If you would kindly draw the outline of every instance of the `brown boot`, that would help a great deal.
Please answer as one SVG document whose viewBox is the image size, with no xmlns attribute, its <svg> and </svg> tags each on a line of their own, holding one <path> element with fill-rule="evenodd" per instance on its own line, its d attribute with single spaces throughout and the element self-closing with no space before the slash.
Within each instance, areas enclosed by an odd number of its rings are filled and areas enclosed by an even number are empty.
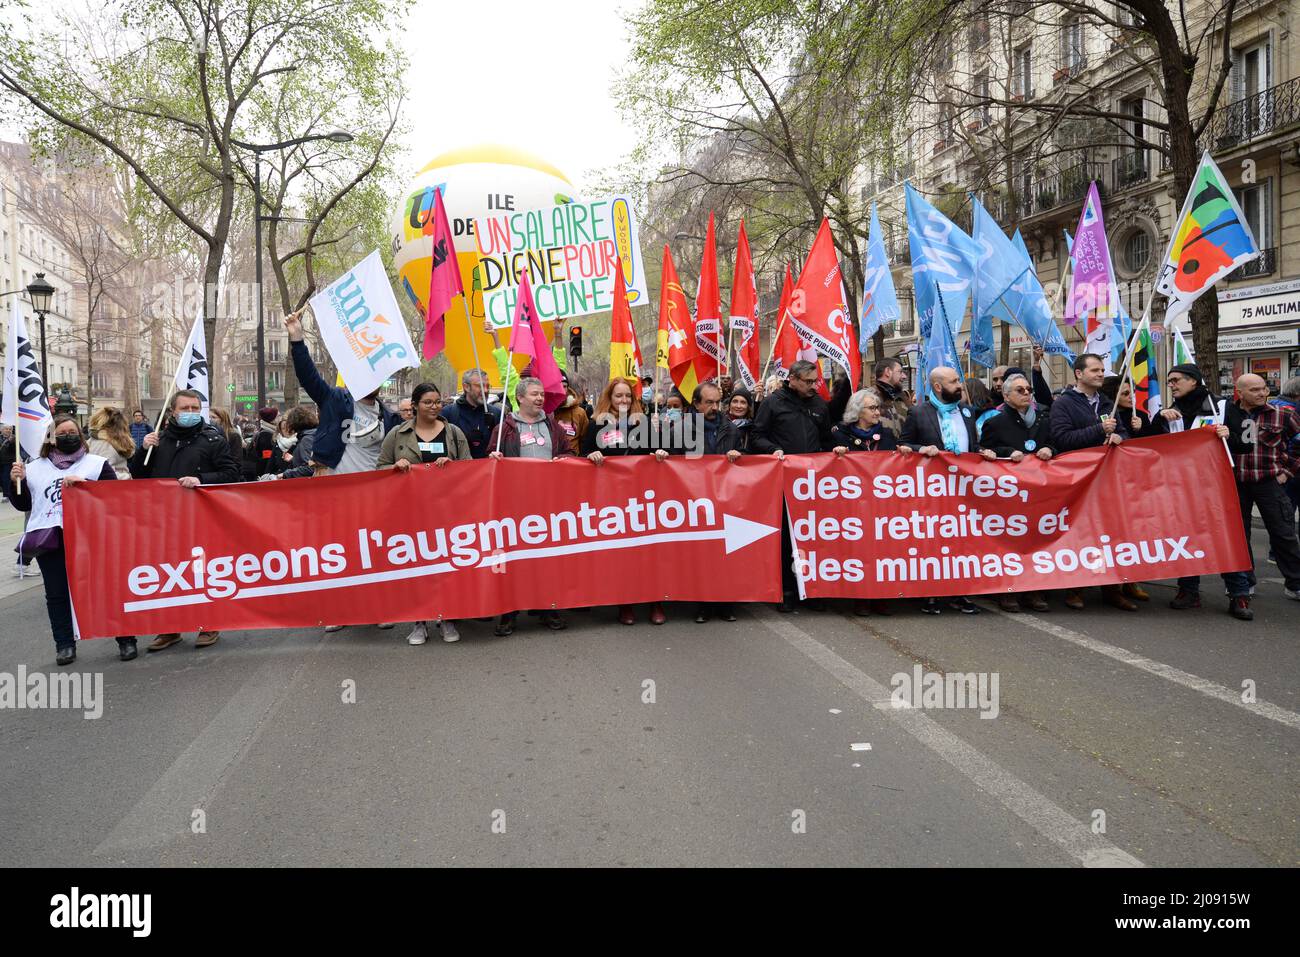
<svg viewBox="0 0 1300 957">
<path fill-rule="evenodd" d="M 198 635 L 195 642 L 195 648 L 202 648 L 207 647 L 215 643 L 220 638 L 220 631 L 201 631 Z"/>
<path fill-rule="evenodd" d="M 181 641 L 181 634 L 177 633 L 158 634 L 155 639 L 147 647 L 147 652 L 154 652 L 163 650 Z"/>
<path fill-rule="evenodd" d="M 1084 602 L 1080 592 L 1077 590 L 1069 590 L 1065 592 L 1064 604 L 1069 608 L 1075 610 L 1082 610 L 1084 607 Z"/>
<path fill-rule="evenodd" d="M 1010 613 L 1018 613 L 1022 610 L 1017 599 L 1013 596 L 1003 596 L 998 598 L 998 603 L 999 607 L 1003 612 Z"/>
<path fill-rule="evenodd" d="M 1124 596 L 1119 586 L 1103 586 L 1102 590 L 1104 599 L 1108 604 L 1117 609 L 1127 611 L 1138 611 L 1138 606 Z"/>
<path fill-rule="evenodd" d="M 1133 582 L 1123 583 L 1121 590 L 1123 595 L 1136 601 L 1146 602 L 1150 600 L 1150 596 L 1139 583 Z"/>
</svg>

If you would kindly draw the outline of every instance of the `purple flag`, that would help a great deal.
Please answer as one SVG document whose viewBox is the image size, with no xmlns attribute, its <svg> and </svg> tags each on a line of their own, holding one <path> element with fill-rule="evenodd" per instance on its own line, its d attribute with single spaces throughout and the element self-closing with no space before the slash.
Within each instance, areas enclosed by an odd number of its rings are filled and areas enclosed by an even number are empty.
<svg viewBox="0 0 1300 957">
<path fill-rule="evenodd" d="M 1111 268 L 1109 251 L 1097 186 L 1094 181 L 1090 186 L 1075 235 L 1071 255 L 1073 266 L 1070 293 L 1066 303 L 1065 318 L 1067 324 L 1073 324 L 1082 318 L 1089 330 L 1099 322 L 1109 322 L 1109 299 Z"/>
</svg>

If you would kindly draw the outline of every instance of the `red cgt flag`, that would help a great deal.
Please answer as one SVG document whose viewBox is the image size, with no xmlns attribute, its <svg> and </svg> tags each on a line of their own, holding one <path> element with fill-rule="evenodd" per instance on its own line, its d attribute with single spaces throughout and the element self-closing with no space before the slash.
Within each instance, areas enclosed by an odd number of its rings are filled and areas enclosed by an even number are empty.
<svg viewBox="0 0 1300 957">
<path fill-rule="evenodd" d="M 803 294 L 796 294 L 790 267 L 787 263 L 786 274 L 777 315 L 777 330 L 773 353 L 775 360 L 775 373 L 782 379 L 788 378 L 790 368 L 795 361 L 802 360 L 813 362 L 817 366 L 818 378 L 817 389 L 824 399 L 830 400 L 830 393 L 824 378 L 816 349 L 807 341 L 801 337 L 792 319 L 793 312 L 802 307 Z"/>
<path fill-rule="evenodd" d="M 463 287 L 451 232 L 443 203 L 441 187 L 435 190 L 435 226 L 433 235 L 430 284 L 425 321 L 425 333 L 422 346 L 422 354 L 427 360 L 445 349 L 445 315 L 456 295 L 464 295 Z"/>
<path fill-rule="evenodd" d="M 744 385 L 751 390 L 755 387 L 759 373 L 760 358 L 757 308 L 758 302 L 750 248 L 743 220 L 740 224 L 736 261 L 732 282 L 730 316 L 730 337 L 734 338 L 736 333 L 740 332 L 740 340 L 737 349 L 738 366 L 736 371 Z"/>
<path fill-rule="evenodd" d="M 861 363 L 856 326 L 848 314 L 840 267 L 828 221 L 824 218 L 795 289 L 790 315 L 801 340 L 810 343 L 813 349 L 844 369 L 854 390 L 858 387 L 861 376 Z"/>
<path fill-rule="evenodd" d="M 726 370 L 727 359 L 723 342 L 720 293 L 715 240 L 714 214 L 710 211 L 695 307 L 694 336 L 695 342 L 703 361 L 695 363 L 700 382 L 707 378 L 720 377 Z"/>
</svg>

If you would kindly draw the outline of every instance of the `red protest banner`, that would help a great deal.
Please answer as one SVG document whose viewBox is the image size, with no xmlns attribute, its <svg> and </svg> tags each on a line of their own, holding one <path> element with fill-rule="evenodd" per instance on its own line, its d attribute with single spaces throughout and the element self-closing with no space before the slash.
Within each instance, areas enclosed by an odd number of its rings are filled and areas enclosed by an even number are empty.
<svg viewBox="0 0 1300 957">
<path fill-rule="evenodd" d="M 1182 434 L 1125 442 L 1122 446 L 1078 451 L 1046 462 L 1031 456 L 1018 463 L 944 454 L 931 459 L 894 453 L 859 453 L 839 459 L 829 453 L 785 457 L 785 489 L 801 586 L 807 597 L 892 598 L 1073 588 L 1244 569 L 1250 566 L 1232 472 L 1214 430 L 1194 430 Z"/>
<path fill-rule="evenodd" d="M 82 637 L 219 629 L 248 629 L 488 616 L 509 611 L 672 600 L 775 601 L 780 599 L 780 462 L 766 457 L 741 460 L 629 457 L 608 459 L 599 467 L 581 459 L 453 462 L 443 469 L 416 466 L 407 475 L 387 472 L 185 490 L 171 480 L 90 483 L 71 488 L 65 499 L 65 535 L 74 606 Z"/>
</svg>

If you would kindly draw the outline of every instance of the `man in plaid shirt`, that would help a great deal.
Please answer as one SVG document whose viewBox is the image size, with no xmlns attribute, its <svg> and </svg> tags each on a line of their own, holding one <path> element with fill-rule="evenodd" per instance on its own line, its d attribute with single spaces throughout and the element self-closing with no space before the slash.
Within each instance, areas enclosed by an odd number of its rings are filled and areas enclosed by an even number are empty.
<svg viewBox="0 0 1300 957">
<path fill-rule="evenodd" d="M 1289 599 L 1300 600 L 1300 549 L 1292 506 L 1285 489 L 1286 484 L 1300 472 L 1300 458 L 1292 449 L 1293 441 L 1300 432 L 1300 418 L 1294 410 L 1269 405 L 1267 382 L 1258 375 L 1246 374 L 1236 381 L 1237 401 L 1226 406 L 1225 422 L 1229 430 L 1228 445 L 1234 456 L 1234 472 L 1247 542 L 1251 539 L 1251 510 L 1258 508 L 1285 583 L 1284 593 Z M 1230 599 L 1230 609 L 1238 618 L 1236 603 L 1243 603 L 1243 609 L 1249 611 L 1249 593 L 1256 583 L 1252 558 L 1252 570 L 1224 575 L 1229 594 L 1239 596 Z"/>
</svg>

